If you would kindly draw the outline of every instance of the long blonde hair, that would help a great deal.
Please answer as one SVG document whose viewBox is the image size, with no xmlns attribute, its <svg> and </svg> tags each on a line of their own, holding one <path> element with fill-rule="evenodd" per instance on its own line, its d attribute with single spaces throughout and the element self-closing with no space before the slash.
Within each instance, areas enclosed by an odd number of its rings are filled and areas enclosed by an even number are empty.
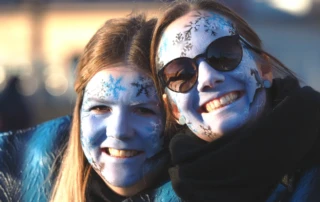
<svg viewBox="0 0 320 202">
<path fill-rule="evenodd" d="M 61 165 L 52 193 L 51 198 L 51 202 L 68 202 L 72 201 L 81 202 L 85 202 L 85 192 L 91 167 L 86 159 L 82 150 L 80 139 L 80 109 L 82 104 L 84 88 L 92 77 L 101 69 L 120 62 L 124 63 L 129 68 L 133 65 L 151 77 L 151 71 L 149 63 L 149 54 L 152 32 L 157 20 L 155 19 L 146 20 L 146 16 L 142 14 L 133 14 L 128 17 L 108 20 L 95 34 L 86 46 L 77 67 L 77 73 L 74 87 L 77 94 L 69 140 L 66 145 L 63 151 Z"/>
</svg>

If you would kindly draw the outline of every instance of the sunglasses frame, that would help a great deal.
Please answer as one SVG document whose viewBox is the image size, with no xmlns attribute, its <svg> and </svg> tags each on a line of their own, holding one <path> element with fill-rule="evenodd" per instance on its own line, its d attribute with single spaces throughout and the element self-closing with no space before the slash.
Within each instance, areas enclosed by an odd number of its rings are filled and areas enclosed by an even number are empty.
<svg viewBox="0 0 320 202">
<path fill-rule="evenodd" d="M 199 71 L 198 68 L 199 68 L 196 62 L 199 58 L 204 57 L 205 59 L 205 61 L 207 61 L 207 57 L 206 57 L 208 50 L 212 43 L 213 43 L 217 40 L 222 38 L 224 37 L 221 37 L 211 42 L 207 47 L 204 53 L 198 55 L 193 58 L 186 57 L 182 57 L 176 58 L 170 61 L 159 70 L 157 74 L 160 81 L 164 89 L 166 87 L 169 89 L 174 92 L 182 93 L 186 93 L 192 89 L 193 87 L 197 82 L 196 82 L 187 90 L 183 92 L 174 90 L 168 87 L 169 82 L 165 82 L 163 78 L 164 76 L 164 69 L 171 63 L 176 60 L 187 58 L 186 59 L 192 60 L 196 67 L 196 69 L 197 73 Z M 257 48 L 253 46 L 248 42 L 242 36 L 238 34 L 234 34 L 236 35 L 223 36 L 226 37 L 237 37 L 238 40 L 241 40 L 239 41 L 241 48 L 241 58 L 239 62 L 234 69 L 228 70 L 223 70 L 217 69 L 211 65 L 210 66 L 216 70 L 222 72 L 232 71 L 238 67 L 242 60 L 243 54 L 243 48 L 240 42 L 241 41 L 245 44 L 244 45 L 253 50 L 259 54 L 263 52 Z M 198 80 L 198 73 L 196 75 L 196 80 Z"/>
</svg>

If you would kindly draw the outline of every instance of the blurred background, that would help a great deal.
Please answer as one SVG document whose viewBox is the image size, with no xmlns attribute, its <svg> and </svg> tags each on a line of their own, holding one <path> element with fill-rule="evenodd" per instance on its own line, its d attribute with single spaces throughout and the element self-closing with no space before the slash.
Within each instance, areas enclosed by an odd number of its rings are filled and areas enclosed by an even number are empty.
<svg viewBox="0 0 320 202">
<path fill-rule="evenodd" d="M 146 11 L 151 16 L 161 15 L 164 5 L 164 1 L 146 0 L 0 0 L 0 131 L 23 128 L 34 125 L 47 120 L 72 113 L 76 96 L 73 91 L 74 74 L 78 59 L 85 45 L 101 25 L 109 18 L 124 16 L 130 14 L 133 10 Z M 296 72 L 305 83 L 320 91 L 320 0 L 220 0 L 243 16 L 257 32 L 263 40 L 264 46 L 267 51 L 280 59 L 283 63 Z"/>
</svg>

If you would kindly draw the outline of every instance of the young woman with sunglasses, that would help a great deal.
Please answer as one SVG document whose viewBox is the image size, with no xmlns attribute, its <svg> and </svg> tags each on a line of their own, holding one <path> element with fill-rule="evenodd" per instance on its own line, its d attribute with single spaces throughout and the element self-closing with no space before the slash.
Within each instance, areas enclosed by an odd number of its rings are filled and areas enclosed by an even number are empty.
<svg viewBox="0 0 320 202">
<path fill-rule="evenodd" d="M 263 50 L 258 36 L 240 16 L 223 5 L 214 1 L 205 0 L 192 2 L 182 1 L 174 2 L 158 22 L 153 38 L 151 50 L 151 62 L 154 76 L 159 78 L 158 86 L 173 121 L 188 127 L 180 133 L 174 136 L 170 143 L 170 150 L 174 166 L 170 170 L 173 187 L 180 197 L 189 201 L 284 201 L 288 200 L 303 201 L 320 201 L 320 168 L 320 94 L 309 87 L 301 88 L 295 75 L 278 60 Z"/>
<path fill-rule="evenodd" d="M 125 201 L 179 201 L 172 190 L 167 171 L 168 155 L 164 132 L 165 124 L 165 117 L 162 103 L 156 92 L 149 64 L 149 52 L 153 28 L 156 22 L 155 18 L 147 21 L 143 14 L 126 18 L 108 20 L 96 33 L 88 43 L 78 65 L 75 86 L 77 94 L 77 99 L 73 117 L 70 138 L 63 155 L 61 166 L 53 192 L 51 201 L 56 202 L 75 201 L 79 202 L 100 201 L 110 202 Z"/>
</svg>

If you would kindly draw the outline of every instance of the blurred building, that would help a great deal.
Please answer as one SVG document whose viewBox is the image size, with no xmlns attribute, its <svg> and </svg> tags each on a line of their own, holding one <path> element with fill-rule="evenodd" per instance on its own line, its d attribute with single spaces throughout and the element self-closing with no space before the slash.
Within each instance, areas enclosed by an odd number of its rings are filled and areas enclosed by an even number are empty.
<svg viewBox="0 0 320 202">
<path fill-rule="evenodd" d="M 72 113 L 75 96 L 73 92 L 73 75 L 78 58 L 87 42 L 102 24 L 109 18 L 125 16 L 132 12 L 132 10 L 145 11 L 151 16 L 159 16 L 164 8 L 163 1 L 131 0 L 106 1 L 100 0 L 0 0 L 0 91 L 5 88 L 8 78 L 12 76 L 19 76 L 21 84 L 18 88 L 19 92 L 26 96 L 26 101 L 34 115 L 34 124 L 59 116 Z M 260 35 L 267 50 L 277 57 L 293 70 L 308 84 L 320 91 L 320 69 L 319 65 L 320 61 L 320 0 L 223 0 L 223 2 L 231 7 L 242 15 Z"/>
</svg>

